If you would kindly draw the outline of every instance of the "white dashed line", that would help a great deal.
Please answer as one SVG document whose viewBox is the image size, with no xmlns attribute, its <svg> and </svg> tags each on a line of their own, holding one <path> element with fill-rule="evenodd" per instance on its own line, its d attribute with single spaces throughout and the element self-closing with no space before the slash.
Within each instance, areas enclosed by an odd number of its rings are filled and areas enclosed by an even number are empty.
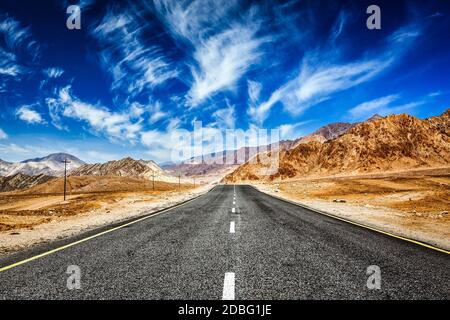
<svg viewBox="0 0 450 320">
<path fill-rule="evenodd" d="M 232 221 L 230 223 L 230 233 L 235 233 L 235 223 L 236 222 Z"/>
<path fill-rule="evenodd" d="M 223 292 L 222 300 L 234 300 L 235 298 L 235 273 L 230 272 L 226 272 L 228 273 L 225 273 L 224 281 Z"/>
<path fill-rule="evenodd" d="M 235 208 L 233 207 L 232 209 L 232 213 L 235 213 Z"/>
</svg>

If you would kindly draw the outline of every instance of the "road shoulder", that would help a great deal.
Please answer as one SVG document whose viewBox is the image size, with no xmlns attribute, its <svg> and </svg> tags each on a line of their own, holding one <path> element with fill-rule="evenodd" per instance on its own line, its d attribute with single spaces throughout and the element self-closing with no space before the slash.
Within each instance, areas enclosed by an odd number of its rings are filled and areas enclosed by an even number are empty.
<svg viewBox="0 0 450 320">
<path fill-rule="evenodd" d="M 275 188 L 264 185 L 253 185 L 257 190 L 270 196 L 291 202 L 316 212 L 344 219 L 354 223 L 369 227 L 395 236 L 408 239 L 430 245 L 434 247 L 448 251 L 450 250 L 450 239 L 448 236 L 449 229 L 432 228 L 420 229 L 417 225 L 401 222 L 401 213 L 390 210 L 386 208 L 378 208 L 362 206 L 349 203 L 337 203 L 312 199 L 307 200 L 303 199 L 300 201 L 282 192 Z"/>
<path fill-rule="evenodd" d="M 148 202 L 142 201 L 136 201 L 136 199 L 128 198 L 118 205 L 106 208 L 104 207 L 87 213 L 69 217 L 67 219 L 45 223 L 31 228 L 18 229 L 13 232 L 9 231 L 0 232 L 0 257 L 5 257 L 18 252 L 38 246 L 74 237 L 78 235 L 106 227 L 113 224 L 118 224 L 163 210 L 177 205 L 202 195 L 210 191 L 214 187 L 213 185 L 203 186 L 182 194 L 175 194 L 157 201 Z"/>
</svg>

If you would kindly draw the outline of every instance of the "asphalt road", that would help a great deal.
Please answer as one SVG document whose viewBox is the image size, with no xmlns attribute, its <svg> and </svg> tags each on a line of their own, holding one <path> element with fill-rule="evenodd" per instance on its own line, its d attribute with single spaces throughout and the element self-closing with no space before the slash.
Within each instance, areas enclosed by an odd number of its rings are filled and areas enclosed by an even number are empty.
<svg viewBox="0 0 450 320">
<path fill-rule="evenodd" d="M 247 299 L 450 299 L 450 256 L 446 254 L 334 219 L 282 201 L 261 193 L 249 186 L 219 186 L 208 193 L 191 202 L 155 216 L 7 270 L 0 272 L 0 299 L 220 299 L 224 298 Z M 0 260 L 0 266 L 55 248 L 58 244 L 53 243 Z M 77 265 L 81 270 L 80 289 L 69 290 L 67 286 L 67 267 Z M 366 269 L 374 265 L 381 269 L 381 289 L 368 289 Z"/>
</svg>

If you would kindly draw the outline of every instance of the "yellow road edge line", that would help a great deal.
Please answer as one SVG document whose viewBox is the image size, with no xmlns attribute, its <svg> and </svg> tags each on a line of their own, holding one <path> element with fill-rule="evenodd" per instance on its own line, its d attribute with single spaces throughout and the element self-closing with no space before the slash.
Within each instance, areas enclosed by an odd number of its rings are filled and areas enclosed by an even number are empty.
<svg viewBox="0 0 450 320">
<path fill-rule="evenodd" d="M 260 190 L 254 186 L 250 186 L 256 190 L 267 195 L 279 200 L 287 202 L 298 206 L 312 211 L 338 220 L 367 229 L 386 235 L 402 240 L 422 246 L 427 248 L 447 254 L 450 254 L 450 251 L 440 248 L 434 246 L 423 242 L 398 235 L 369 226 L 340 217 L 336 215 L 315 209 L 309 206 L 276 196 Z"/>
<path fill-rule="evenodd" d="M 184 205 L 193 201 L 210 192 L 213 188 L 204 193 L 196 197 L 181 203 L 146 216 L 104 231 L 62 246 L 42 253 L 20 261 L 14 263 L 0 268 L 0 273 L 7 270 L 27 263 L 49 255 L 63 250 L 82 243 L 115 231 L 142 221 L 153 217 Z"/>
</svg>

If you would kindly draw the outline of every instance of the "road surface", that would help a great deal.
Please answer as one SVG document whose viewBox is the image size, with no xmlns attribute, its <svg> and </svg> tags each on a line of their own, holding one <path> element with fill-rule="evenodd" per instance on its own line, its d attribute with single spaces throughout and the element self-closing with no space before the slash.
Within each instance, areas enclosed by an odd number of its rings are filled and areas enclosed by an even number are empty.
<svg viewBox="0 0 450 320">
<path fill-rule="evenodd" d="M 387 299 L 450 299 L 450 256 L 446 254 L 325 216 L 266 195 L 249 186 L 228 186 L 217 187 L 193 201 L 165 212 L 6 270 L 0 273 L 0 299 Z M 1 267 L 62 245 L 53 243 L 0 260 Z M 380 278 L 376 278 L 369 290 L 367 279 L 377 275 L 366 274 L 368 266 L 379 266 Z M 66 272 L 71 265 L 78 266 L 81 273 L 78 282 Z M 70 290 L 67 285 L 69 276 L 71 285 L 78 283 L 81 288 Z M 65 240 L 64 245 L 75 240 Z"/>
</svg>

